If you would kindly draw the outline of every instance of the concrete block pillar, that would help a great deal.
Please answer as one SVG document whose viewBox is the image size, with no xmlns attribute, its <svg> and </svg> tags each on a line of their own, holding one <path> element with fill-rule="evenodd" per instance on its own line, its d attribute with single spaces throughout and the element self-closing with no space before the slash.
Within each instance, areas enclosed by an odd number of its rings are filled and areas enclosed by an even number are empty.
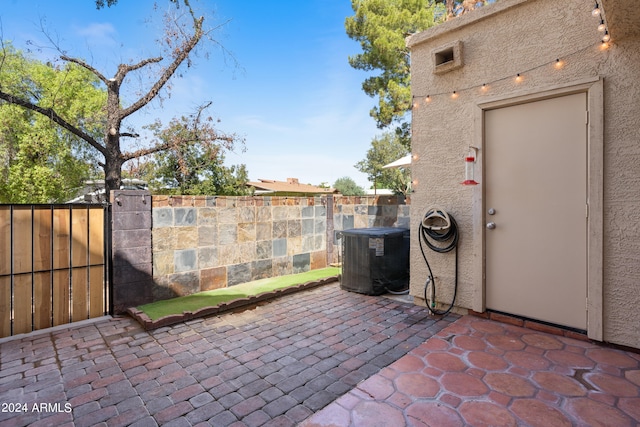
<svg viewBox="0 0 640 427">
<path fill-rule="evenodd" d="M 152 249 L 152 204 L 150 192 L 143 190 L 117 190 L 111 192 L 110 200 L 112 207 L 112 255 L 113 309 L 115 314 L 125 313 L 126 308 L 153 302 Z"/>
</svg>

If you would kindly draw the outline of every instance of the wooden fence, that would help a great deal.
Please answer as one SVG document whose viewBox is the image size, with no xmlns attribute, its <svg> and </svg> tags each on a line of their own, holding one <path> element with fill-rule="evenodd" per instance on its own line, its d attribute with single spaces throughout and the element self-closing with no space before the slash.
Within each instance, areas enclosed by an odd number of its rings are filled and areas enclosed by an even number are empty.
<svg viewBox="0 0 640 427">
<path fill-rule="evenodd" d="M 105 227 L 108 209 L 101 205 L 0 205 L 0 337 L 4 337 L 101 316 L 108 312 L 107 257 L 105 242 Z"/>
</svg>

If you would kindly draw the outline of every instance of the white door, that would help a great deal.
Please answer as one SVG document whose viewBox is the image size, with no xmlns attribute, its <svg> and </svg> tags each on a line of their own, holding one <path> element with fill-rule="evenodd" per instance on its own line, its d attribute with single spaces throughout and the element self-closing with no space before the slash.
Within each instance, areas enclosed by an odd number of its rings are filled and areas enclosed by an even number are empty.
<svg viewBox="0 0 640 427">
<path fill-rule="evenodd" d="M 586 330 L 587 250 L 587 93 L 580 93 L 485 111 L 485 189 L 486 307 L 490 309 L 575 328 Z"/>
</svg>

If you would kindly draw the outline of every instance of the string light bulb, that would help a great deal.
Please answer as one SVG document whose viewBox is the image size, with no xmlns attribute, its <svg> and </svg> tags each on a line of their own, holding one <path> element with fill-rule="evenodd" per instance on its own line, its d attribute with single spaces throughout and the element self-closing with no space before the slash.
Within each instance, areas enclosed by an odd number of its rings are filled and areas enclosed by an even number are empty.
<svg viewBox="0 0 640 427">
<path fill-rule="evenodd" d="M 603 18 L 601 21 L 597 28 L 598 28 L 599 31 L 604 32 L 606 29 L 606 25 Z"/>
<path fill-rule="evenodd" d="M 592 12 L 592 15 L 595 17 L 599 16 L 601 13 L 599 6 L 596 0 L 595 5 L 595 6 Z"/>
<path fill-rule="evenodd" d="M 527 74 L 532 71 L 546 67 L 552 67 L 559 70 L 565 67 L 567 63 L 564 59 L 557 58 L 554 60 L 543 63 L 529 69 L 526 69 L 516 74 L 512 81 L 518 84 L 524 82 Z M 424 106 L 432 101 L 432 96 L 439 97 L 449 95 L 450 100 L 456 100 L 459 96 L 459 90 L 454 90 L 450 92 L 440 92 L 433 95 L 414 95 L 414 101 L 416 106 Z M 571 53 L 567 55 L 570 57 L 575 54 L 585 51 L 588 48 L 593 48 L 599 45 L 599 50 L 604 51 L 609 49 L 611 37 L 606 28 L 605 33 L 599 43 L 595 43 Z M 511 78 L 507 75 L 503 77 L 492 81 L 461 88 L 458 89 L 463 92 L 473 89 L 481 92 L 485 92 L 491 89 L 491 84 L 508 80 Z"/>
</svg>

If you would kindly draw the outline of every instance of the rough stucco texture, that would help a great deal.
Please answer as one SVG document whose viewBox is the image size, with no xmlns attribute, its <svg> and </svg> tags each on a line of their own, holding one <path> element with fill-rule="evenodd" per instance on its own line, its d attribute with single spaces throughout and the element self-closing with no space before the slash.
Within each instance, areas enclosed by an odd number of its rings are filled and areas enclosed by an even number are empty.
<svg viewBox="0 0 640 427">
<path fill-rule="evenodd" d="M 477 132 L 482 125 L 474 122 L 479 104 L 600 78 L 604 80 L 604 242 L 603 283 L 604 341 L 640 348 L 640 290 L 640 109 L 640 9 L 630 0 L 605 0 L 604 7 L 613 42 L 607 50 L 600 49 L 597 19 L 591 16 L 592 3 L 581 0 L 500 0 L 494 4 L 416 35 L 409 40 L 412 60 L 412 91 L 415 97 L 431 96 L 431 103 L 419 98 L 413 113 L 413 179 L 417 181 L 412 199 L 411 229 L 417 231 L 425 211 L 433 205 L 443 206 L 458 219 L 461 236 L 459 251 L 459 287 L 456 306 L 474 309 L 474 301 L 481 300 L 482 278 L 477 269 L 483 255 L 481 245 L 483 220 L 478 207 L 482 198 L 482 186 L 468 187 L 459 184 L 464 178 L 464 158 L 470 145 L 478 140 Z M 452 296 L 455 257 L 428 254 L 435 274 L 441 282 L 438 300 L 448 303 Z M 444 74 L 434 74 L 433 51 L 458 41 L 462 42 L 463 67 Z M 422 299 L 427 270 L 418 247 L 418 239 L 412 239 L 411 294 Z M 564 58 L 565 64 L 561 70 L 555 70 L 553 64 L 556 58 Z M 523 72 L 523 81 L 517 85 L 512 77 Z M 490 89 L 484 92 L 480 87 L 487 81 Z M 449 96 L 454 90 L 459 94 L 456 100 Z"/>
<path fill-rule="evenodd" d="M 612 342 L 640 348 L 640 229 L 640 36 L 640 15 L 636 1 L 610 1 L 605 2 L 605 10 L 610 12 L 607 17 L 612 27 L 612 36 L 616 37 L 609 60 L 605 63 L 602 71 L 605 81 L 605 88 L 604 219 L 604 294 L 605 340 Z"/>
</svg>

